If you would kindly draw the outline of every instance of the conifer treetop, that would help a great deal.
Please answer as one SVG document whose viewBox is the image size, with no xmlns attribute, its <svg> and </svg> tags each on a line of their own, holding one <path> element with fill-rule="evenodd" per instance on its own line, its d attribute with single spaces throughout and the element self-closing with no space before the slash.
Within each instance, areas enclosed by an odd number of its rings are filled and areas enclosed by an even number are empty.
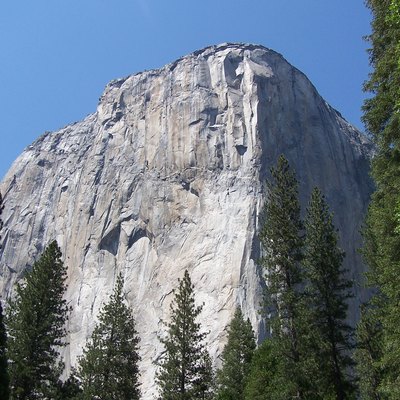
<svg viewBox="0 0 400 400">
<path fill-rule="evenodd" d="M 174 298 L 170 306 L 170 321 L 167 325 L 167 337 L 159 338 L 165 349 L 158 364 L 159 368 L 156 377 L 160 392 L 160 400 L 175 400 L 180 399 L 184 400 L 207 399 L 212 399 L 212 386 L 213 376 L 211 360 L 204 342 L 207 333 L 201 331 L 201 325 L 197 320 L 202 310 L 202 306 L 195 306 L 194 289 L 189 273 L 186 269 L 183 278 L 179 280 L 178 288 L 174 293 Z"/>
<path fill-rule="evenodd" d="M 108 302 L 100 309 L 99 320 L 87 344 L 83 355 L 79 360 L 78 377 L 81 383 L 82 393 L 82 400 L 90 400 L 101 393 L 101 399 L 130 400 L 136 400 L 140 398 L 139 373 L 138 364 L 140 357 L 138 353 L 140 340 L 135 327 L 135 321 L 131 310 L 126 304 L 123 291 L 124 281 L 120 273 L 116 280 L 115 288 Z"/>
<path fill-rule="evenodd" d="M 46 248 L 41 256 L 34 264 L 31 271 L 27 272 L 23 283 L 18 284 L 16 290 L 16 299 L 11 302 L 7 310 L 7 324 L 9 335 L 9 356 L 11 397 L 19 399 L 30 399 L 34 396 L 43 396 L 47 398 L 56 398 L 59 385 L 59 379 L 63 369 L 63 364 L 59 359 L 59 353 L 60 347 L 64 346 L 66 330 L 65 324 L 69 309 L 63 297 L 66 289 L 65 284 L 67 273 L 63 263 L 61 251 L 56 241 L 52 241 Z"/>
</svg>

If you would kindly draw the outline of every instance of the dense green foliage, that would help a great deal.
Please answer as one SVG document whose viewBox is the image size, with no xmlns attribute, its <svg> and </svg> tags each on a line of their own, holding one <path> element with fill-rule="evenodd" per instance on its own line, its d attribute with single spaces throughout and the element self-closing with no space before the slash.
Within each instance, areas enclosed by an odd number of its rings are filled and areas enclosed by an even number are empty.
<svg viewBox="0 0 400 400">
<path fill-rule="evenodd" d="M 367 5 L 372 12 L 372 32 L 369 39 L 371 45 L 370 54 L 370 62 L 373 70 L 365 86 L 365 90 L 371 93 L 372 97 L 364 102 L 364 121 L 368 130 L 374 137 L 377 147 L 377 152 L 372 163 L 372 173 L 376 186 L 369 209 L 364 233 L 365 237 L 364 255 L 369 267 L 368 284 L 378 290 L 371 302 L 375 318 L 379 321 L 377 326 L 381 328 L 380 338 L 382 351 L 374 354 L 378 359 L 374 360 L 374 365 L 383 372 L 382 380 L 379 384 L 379 393 L 390 399 L 400 399 L 400 314 L 399 309 L 400 287 L 400 240 L 398 215 L 400 198 L 400 4 L 399 0 L 366 0 Z"/>
<path fill-rule="evenodd" d="M 138 360 L 139 362 L 138 347 L 139 340 L 135 326 L 135 322 L 131 311 L 124 302 L 123 283 L 122 275 L 118 275 L 116 286 L 110 300 L 100 311 L 99 321 L 94 330 L 82 357 L 79 361 L 78 377 L 81 383 L 82 391 L 80 399 L 89 400 L 135 400 L 140 399 Z"/>
<path fill-rule="evenodd" d="M 35 262 L 31 271 L 26 274 L 24 284 L 19 284 L 16 289 L 17 295 L 15 301 L 11 302 L 7 314 L 7 325 L 9 336 L 9 365 L 11 388 L 11 399 L 16 400 L 50 398 L 56 398 L 59 385 L 59 379 L 63 365 L 59 361 L 59 347 L 63 345 L 63 339 L 65 335 L 65 324 L 68 308 L 63 297 L 65 289 L 66 270 L 61 259 L 61 251 L 54 240 L 45 250 L 39 260 Z"/>
<path fill-rule="evenodd" d="M 309 345 L 308 356 L 312 358 L 314 367 L 313 374 L 314 393 L 319 393 L 323 399 L 332 398 L 339 400 L 350 399 L 354 393 L 354 386 L 349 372 L 353 362 L 350 356 L 353 345 L 352 335 L 353 330 L 346 322 L 347 311 L 348 307 L 346 301 L 351 295 L 352 283 L 345 278 L 345 272 L 342 267 L 344 254 L 338 247 L 338 238 L 326 200 L 317 187 L 312 192 L 305 222 L 306 233 L 303 265 L 306 279 L 306 300 L 309 322 Z"/>
<path fill-rule="evenodd" d="M 79 382 L 74 374 L 72 373 L 70 377 L 66 380 L 60 383 L 57 395 L 58 395 L 56 399 L 54 400 L 76 400 L 80 399 L 79 395 L 80 396 L 82 392 Z"/>
<path fill-rule="evenodd" d="M 271 168 L 272 179 L 267 182 L 267 196 L 262 217 L 262 226 L 260 232 L 260 238 L 264 251 L 262 264 L 266 272 L 267 286 L 266 297 L 271 331 L 271 350 L 279 361 L 280 367 L 271 382 L 271 388 L 264 388 L 273 394 L 270 398 L 288 398 L 292 397 L 305 398 L 308 388 L 308 383 L 305 377 L 304 350 L 305 326 L 303 297 L 300 290 L 303 279 L 301 266 L 303 242 L 302 232 L 303 226 L 300 216 L 300 207 L 298 199 L 298 184 L 294 172 L 290 169 L 288 161 L 281 155 L 278 160 L 276 168 Z M 284 386 L 280 386 L 277 382 L 284 382 Z M 274 394 L 272 387 L 277 388 Z"/>
<path fill-rule="evenodd" d="M 165 349 L 160 361 L 156 379 L 160 390 L 160 400 L 177 400 L 212 399 L 213 376 L 210 358 L 204 343 L 206 333 L 201 332 L 201 327 L 197 320 L 202 308 L 195 305 L 193 286 L 188 272 L 186 269 L 183 279 L 179 280 L 179 286 L 170 307 L 171 313 L 170 321 L 167 325 L 168 331 L 166 337 L 161 339 Z"/>
<path fill-rule="evenodd" d="M 383 373 L 378 361 L 382 356 L 382 327 L 379 320 L 376 316 L 373 308 L 362 306 L 361 318 L 357 328 L 357 347 L 355 353 L 356 368 L 359 379 L 359 388 L 361 399 L 366 400 L 381 400 L 387 398 L 380 393 L 379 387 L 382 381 Z"/>
<path fill-rule="evenodd" d="M 4 323 L 4 318 L 2 305 L 0 300 L 0 399 L 5 400 L 9 399 L 9 378 L 8 371 L 7 348 L 7 335 Z M 3 200 L 0 192 L 0 234 L 3 224 L 1 216 L 3 209 Z M 1 240 L 1 234 L 0 237 Z"/>
<path fill-rule="evenodd" d="M 290 389 L 285 380 L 284 367 L 282 358 L 277 357 L 278 351 L 272 347 L 277 343 L 273 340 L 267 339 L 255 350 L 250 367 L 250 371 L 247 380 L 245 390 L 245 400 L 284 400 L 291 398 Z"/>
<path fill-rule="evenodd" d="M 347 300 L 350 296 L 352 284 L 346 278 L 342 265 L 344 254 L 338 247 L 338 236 L 332 222 L 332 216 L 322 193 L 316 188 L 312 193 L 307 213 L 305 224 L 301 221 L 297 190 L 298 184 L 294 173 L 290 168 L 287 160 L 282 155 L 278 160 L 276 168 L 271 169 L 272 180 L 267 182 L 267 196 L 260 233 L 260 238 L 264 252 L 262 263 L 266 272 L 266 296 L 267 312 L 270 324 L 270 337 L 256 353 L 246 389 L 246 399 L 284 399 L 293 398 L 310 400 L 315 399 L 331 399 L 342 400 L 355 398 L 355 389 L 351 373 L 352 361 L 352 329 L 346 324 L 347 310 Z"/>
<path fill-rule="evenodd" d="M 222 353 L 222 368 L 217 373 L 217 400 L 243 400 L 246 381 L 249 371 L 251 361 L 256 345 L 254 335 L 251 324 L 249 320 L 245 321 L 240 307 L 238 307 L 235 312 L 234 316 L 228 329 L 228 340 Z"/>
</svg>

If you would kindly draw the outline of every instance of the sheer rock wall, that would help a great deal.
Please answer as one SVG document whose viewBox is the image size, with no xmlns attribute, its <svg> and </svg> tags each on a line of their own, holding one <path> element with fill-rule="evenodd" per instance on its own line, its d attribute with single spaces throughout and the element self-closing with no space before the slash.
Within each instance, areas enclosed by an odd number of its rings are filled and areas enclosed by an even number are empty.
<svg viewBox="0 0 400 400">
<path fill-rule="evenodd" d="M 157 337 L 163 333 L 162 320 L 168 320 L 169 306 L 177 281 L 187 267 L 194 281 L 197 302 L 204 303 L 202 318 L 214 358 L 221 352 L 225 338 L 225 328 L 233 314 L 236 304 L 240 304 L 261 339 L 266 333 L 259 311 L 263 280 L 257 261 L 261 255 L 257 234 L 258 215 L 262 206 L 264 181 L 279 155 L 283 152 L 297 172 L 303 207 L 313 186 L 318 185 L 326 195 L 335 214 L 335 222 L 341 233 L 341 244 L 347 255 L 345 263 L 351 275 L 358 283 L 364 267 L 357 252 L 360 242 L 359 231 L 371 188 L 368 172 L 368 160 L 371 150 L 368 140 L 346 121 L 322 99 L 305 75 L 286 62 L 282 56 L 259 45 L 225 44 L 198 51 L 158 70 L 147 71 L 111 82 L 106 88 L 95 113 L 56 132 L 45 134 L 25 150 L 12 166 L 1 185 L 5 203 L 0 274 L 0 294 L 9 295 L 14 285 L 50 240 L 56 239 L 61 247 L 69 273 L 67 297 L 73 309 L 69 323 L 69 345 L 64 352 L 67 368 L 75 364 L 86 338 L 93 328 L 98 310 L 110 294 L 118 271 L 124 275 L 128 301 L 133 308 L 141 338 L 143 392 L 145 400 L 154 398 L 154 364 L 162 349 Z M 363 294 L 357 286 L 355 299 L 351 303 L 351 321 L 357 318 L 357 306 Z"/>
</svg>

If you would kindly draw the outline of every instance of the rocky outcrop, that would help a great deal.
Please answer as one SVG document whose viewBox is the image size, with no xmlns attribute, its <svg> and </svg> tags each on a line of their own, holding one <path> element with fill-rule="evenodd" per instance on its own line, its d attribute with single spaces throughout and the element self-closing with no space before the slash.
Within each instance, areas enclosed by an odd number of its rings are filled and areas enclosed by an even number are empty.
<svg viewBox="0 0 400 400">
<path fill-rule="evenodd" d="M 359 282 L 363 268 L 357 249 L 360 244 L 359 230 L 371 189 L 368 173 L 369 141 L 322 99 L 305 75 L 286 62 L 282 56 L 259 45 L 225 44 L 198 51 L 158 70 L 147 71 L 111 82 L 106 88 L 95 113 L 79 122 L 53 133 L 46 133 L 24 151 L 11 168 L 1 185 L 5 201 L 1 262 L 0 290 L 5 296 L 49 241 L 56 239 L 62 249 L 69 272 L 67 297 L 73 309 L 69 323 L 69 345 L 65 351 L 66 365 L 73 365 L 94 325 L 99 308 L 111 292 L 117 273 L 123 272 L 128 301 L 133 308 L 142 340 L 143 389 L 146 400 L 154 397 L 154 363 L 162 349 L 157 338 L 163 328 L 161 320 L 167 320 L 172 293 L 185 268 L 189 269 L 194 283 L 197 301 L 204 304 L 202 319 L 214 357 L 220 352 L 225 338 L 224 330 L 232 315 L 236 304 L 240 304 L 260 338 L 266 334 L 259 310 L 263 282 L 262 272 L 256 263 L 261 253 L 257 233 L 258 216 L 263 200 L 263 183 L 279 154 L 284 153 L 296 170 L 300 183 L 301 198 L 304 206 L 313 186 L 318 185 L 326 195 L 335 214 L 335 222 L 341 233 L 341 244 L 347 254 L 346 265 L 354 279 Z M 358 286 L 351 307 L 351 320 L 357 318 L 357 305 L 362 295 Z"/>
</svg>

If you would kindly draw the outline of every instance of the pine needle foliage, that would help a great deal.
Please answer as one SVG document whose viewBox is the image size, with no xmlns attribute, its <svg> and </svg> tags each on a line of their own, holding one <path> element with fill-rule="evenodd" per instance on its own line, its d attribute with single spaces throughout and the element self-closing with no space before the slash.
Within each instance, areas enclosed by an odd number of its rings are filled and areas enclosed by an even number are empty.
<svg viewBox="0 0 400 400">
<path fill-rule="evenodd" d="M 78 378 L 81 383 L 82 393 L 79 398 L 85 400 L 138 400 L 140 396 L 138 363 L 140 359 L 138 352 L 139 339 L 131 309 L 125 303 L 123 288 L 124 282 L 122 276 L 118 275 L 114 291 L 109 301 L 100 312 L 99 321 L 95 328 L 82 356 L 79 361 Z"/>
<path fill-rule="evenodd" d="M 360 397 L 363 400 L 385 400 L 387 397 L 380 393 L 380 386 L 382 382 L 383 372 L 378 361 L 382 356 L 382 327 L 378 318 L 376 317 L 374 308 L 369 304 L 362 306 L 361 314 L 361 318 L 357 327 L 356 337 L 357 341 L 357 345 L 355 353 L 356 367 Z"/>
<path fill-rule="evenodd" d="M 235 311 L 234 316 L 228 328 L 228 340 L 222 352 L 222 365 L 221 369 L 217 371 L 217 388 L 218 386 L 216 400 L 244 400 L 244 390 L 250 367 L 251 360 L 256 346 L 254 334 L 251 324 L 249 320 L 245 321 L 240 307 L 237 307 Z"/>
<path fill-rule="evenodd" d="M 305 397 L 308 385 L 305 379 L 303 354 L 304 306 L 302 291 L 303 277 L 301 265 L 303 242 L 303 226 L 300 216 L 300 205 L 298 199 L 298 184 L 295 174 L 284 156 L 280 156 L 275 167 L 271 168 L 271 180 L 267 182 L 267 196 L 262 216 L 262 222 L 259 236 L 264 252 L 261 262 L 266 274 L 267 287 L 266 291 L 267 315 L 272 317 L 269 319 L 271 334 L 271 349 L 277 353 L 273 356 L 279 358 L 281 367 L 279 371 L 283 376 L 274 375 L 275 383 L 271 381 L 271 385 L 277 388 L 276 396 L 280 396 L 284 389 L 275 382 L 285 382 L 286 390 L 290 390 L 289 396 Z"/>
<path fill-rule="evenodd" d="M 307 353 L 314 356 L 315 366 L 317 367 L 313 373 L 316 385 L 323 398 L 333 398 L 339 400 L 350 399 L 354 394 L 354 387 L 350 374 L 350 368 L 354 363 L 350 356 L 353 346 L 353 330 L 346 322 L 348 306 L 346 300 L 351 297 L 352 282 L 345 278 L 345 271 L 342 266 L 344 254 L 338 247 L 338 235 L 333 223 L 333 219 L 326 201 L 320 190 L 316 187 L 312 192 L 305 222 L 306 233 L 303 265 L 307 282 L 306 293 L 306 300 L 308 312 L 310 348 Z"/>
<path fill-rule="evenodd" d="M 368 212 L 364 233 L 365 243 L 363 250 L 366 261 L 369 267 L 368 285 L 378 291 L 371 303 L 375 309 L 374 313 L 382 328 L 382 351 L 379 360 L 375 360 L 384 372 L 379 388 L 380 393 L 390 399 L 400 399 L 400 320 L 399 304 L 400 292 L 400 236 L 398 212 L 400 201 L 400 6 L 399 0 L 367 0 L 366 4 L 372 13 L 372 31 L 368 38 L 371 47 L 369 51 L 371 65 L 373 70 L 365 84 L 365 90 L 373 95 L 365 101 L 363 119 L 367 129 L 375 140 L 377 151 L 372 162 L 372 173 L 376 186 Z"/>
<path fill-rule="evenodd" d="M 278 356 L 279 352 L 273 347 L 277 345 L 277 342 L 270 338 L 267 338 L 255 351 L 251 361 L 250 370 L 246 383 L 244 394 L 244 400 L 285 400 L 293 398 L 293 386 L 291 381 L 286 381 L 284 368 L 283 359 Z"/>
<path fill-rule="evenodd" d="M 207 333 L 201 331 L 201 325 L 197 321 L 203 306 L 195 306 L 194 289 L 189 274 L 186 269 L 183 278 L 179 280 L 179 286 L 170 307 L 171 313 L 170 321 L 167 325 L 168 331 L 166 337 L 160 339 L 165 348 L 164 352 L 158 364 L 159 368 L 156 378 L 160 393 L 159 400 L 184 400 L 211 399 L 213 395 L 212 391 L 213 385 L 213 375 L 210 357 L 204 343 Z"/>
<path fill-rule="evenodd" d="M 50 399 L 57 397 L 57 390 L 63 365 L 59 360 L 59 349 L 64 346 L 65 326 L 67 315 L 69 309 L 63 297 L 65 290 L 66 268 L 61 259 L 62 255 L 56 241 L 52 241 L 44 251 L 40 258 L 35 262 L 31 271 L 26 274 L 23 284 L 17 284 L 15 300 L 11 302 L 7 312 L 7 325 L 9 336 L 9 364 L 11 395 L 11 399 L 18 400 Z"/>
</svg>

